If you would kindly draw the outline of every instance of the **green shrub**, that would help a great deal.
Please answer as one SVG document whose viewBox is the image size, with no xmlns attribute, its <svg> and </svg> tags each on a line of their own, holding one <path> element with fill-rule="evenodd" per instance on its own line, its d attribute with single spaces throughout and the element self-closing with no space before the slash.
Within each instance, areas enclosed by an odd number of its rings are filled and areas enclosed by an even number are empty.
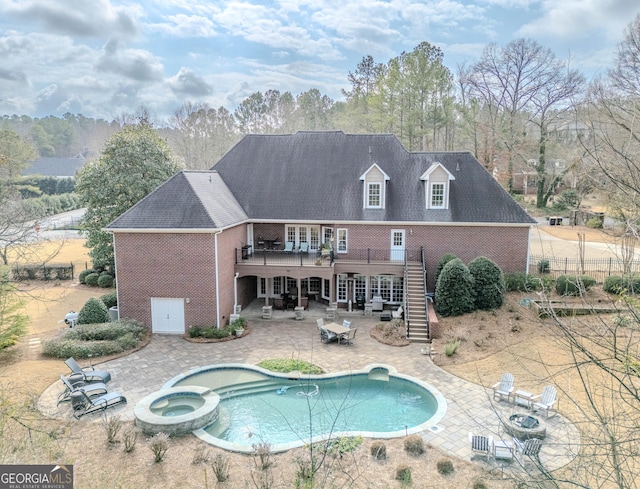
<svg viewBox="0 0 640 489">
<path fill-rule="evenodd" d="M 95 272 L 89 274 L 85 276 L 85 284 L 91 286 L 98 286 L 98 281 L 100 277 L 99 273 Z"/>
<path fill-rule="evenodd" d="M 569 209 L 573 209 L 577 208 L 580 202 L 580 196 L 576 190 L 572 189 L 567 189 L 562 192 L 556 197 L 554 202 L 552 206 L 553 210 L 558 211 L 563 211 Z"/>
<path fill-rule="evenodd" d="M 108 309 L 117 306 L 117 295 L 116 290 L 112 292 L 108 293 L 101 296 L 100 299 L 105 305 Z"/>
<path fill-rule="evenodd" d="M 625 288 L 624 282 L 625 282 L 622 276 L 608 276 L 604 281 L 603 286 L 603 290 L 608 293 L 618 294 L 622 292 Z"/>
<path fill-rule="evenodd" d="M 112 287 L 114 282 L 114 278 L 109 274 L 106 274 L 102 275 L 102 274 L 98 277 L 97 284 L 98 286 L 102 288 L 108 288 Z"/>
<path fill-rule="evenodd" d="M 99 299 L 92 297 L 85 304 L 78 314 L 78 324 L 96 324 L 108 322 L 110 321 L 108 310 L 104 303 Z"/>
<path fill-rule="evenodd" d="M 504 301 L 505 283 L 503 272 L 493 261 L 488 258 L 480 256 L 476 258 L 469 263 L 468 268 L 474 279 L 475 299 L 475 308 L 484 310 L 497 309 L 501 307 Z"/>
<path fill-rule="evenodd" d="M 550 265 L 549 260 L 545 259 L 541 260 L 537 263 L 538 274 L 545 274 L 550 273 Z"/>
<path fill-rule="evenodd" d="M 450 340 L 445 344 L 444 348 L 444 352 L 447 357 L 449 357 L 456 353 L 461 344 L 461 340 Z"/>
<path fill-rule="evenodd" d="M 386 460 L 387 456 L 386 447 L 385 443 L 379 440 L 377 440 L 372 443 L 370 450 L 371 455 L 377 460 Z"/>
<path fill-rule="evenodd" d="M 442 270 L 436 284 L 435 305 L 436 312 L 443 316 L 458 316 L 475 310 L 475 290 L 474 279 L 469 270 L 460 259 L 456 258 L 447 263 Z"/>
<path fill-rule="evenodd" d="M 454 468 L 452 460 L 444 459 L 437 462 L 437 469 L 440 474 L 445 476 L 450 474 L 454 472 Z"/>
<path fill-rule="evenodd" d="M 436 283 L 443 269 L 449 261 L 450 261 L 457 258 L 456 254 L 450 253 L 445 253 L 440 259 L 437 265 L 435 279 Z"/>
<path fill-rule="evenodd" d="M 341 457 L 346 453 L 352 452 L 358 449 L 363 442 L 363 437 L 359 435 L 357 436 L 343 436 L 327 441 L 324 445 L 325 452 L 329 454 Z"/>
<path fill-rule="evenodd" d="M 640 292 L 640 275 L 630 275 L 626 276 L 610 276 L 605 279 L 603 286 L 603 290 L 608 293 L 618 294 L 625 292 L 633 295 L 637 292 Z"/>
<path fill-rule="evenodd" d="M 506 292 L 529 292 L 543 290 L 548 290 L 553 285 L 554 281 L 551 276 L 539 276 L 528 274 L 521 272 L 514 272 L 505 274 L 504 273 L 505 287 Z"/>
<path fill-rule="evenodd" d="M 488 486 L 486 484 L 483 480 L 475 480 L 473 484 L 472 489 L 487 489 Z"/>
<path fill-rule="evenodd" d="M 79 283 L 84 284 L 86 276 L 93 273 L 96 273 L 96 270 L 92 268 L 88 269 L 86 269 L 80 272 L 78 276 Z"/>
<path fill-rule="evenodd" d="M 422 455 L 425 451 L 424 441 L 420 435 L 414 434 L 409 436 L 405 438 L 404 443 L 404 447 L 405 451 L 411 455 L 415 456 Z"/>
<path fill-rule="evenodd" d="M 61 358 L 75 357 L 82 358 L 96 357 L 120 353 L 137 347 L 141 339 L 145 336 L 147 329 L 142 323 L 134 320 L 119 320 L 119 321 L 101 324 L 79 325 L 72 329 L 65 330 L 61 335 L 53 339 L 43 342 L 43 351 L 45 355 Z"/>
<path fill-rule="evenodd" d="M 579 295 L 585 292 L 597 282 L 594 278 L 584 275 L 560 275 L 556 281 L 556 292 L 561 295 L 573 295 L 571 296 Z"/>
<path fill-rule="evenodd" d="M 403 484 L 407 484 L 411 483 L 412 479 L 411 468 L 408 466 L 403 464 L 396 467 L 396 472 L 395 479 L 402 482 Z"/>
<path fill-rule="evenodd" d="M 597 229 L 602 229 L 603 227 L 603 220 L 599 218 L 595 217 L 591 217 L 593 218 L 588 219 L 585 225 L 590 228 Z"/>
<path fill-rule="evenodd" d="M 298 371 L 304 374 L 320 374 L 325 373 L 323 369 L 316 365 L 303 360 L 292 358 L 279 358 L 275 359 L 269 359 L 261 361 L 258 366 L 267 370 L 283 373 L 286 373 L 294 371 Z"/>
</svg>

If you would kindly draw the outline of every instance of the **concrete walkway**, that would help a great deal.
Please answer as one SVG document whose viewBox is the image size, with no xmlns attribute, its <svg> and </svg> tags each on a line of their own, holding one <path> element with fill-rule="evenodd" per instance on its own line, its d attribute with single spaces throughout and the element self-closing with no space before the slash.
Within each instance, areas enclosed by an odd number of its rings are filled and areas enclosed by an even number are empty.
<svg viewBox="0 0 640 489">
<path fill-rule="evenodd" d="M 314 302 L 303 321 L 295 321 L 293 311 L 276 311 L 270 320 L 261 319 L 261 301 L 256 301 L 241 313 L 248 321 L 250 332 L 240 339 L 217 343 L 191 343 L 178 336 L 154 335 L 149 345 L 136 353 L 95 366 L 112 372 L 112 380 L 108 386 L 110 390 L 119 391 L 127 397 L 129 404 L 109 410 L 125 419 L 133 419 L 133 408 L 138 401 L 149 394 L 158 390 L 170 379 L 193 368 L 222 363 L 242 363 L 255 364 L 267 358 L 297 358 L 314 363 L 331 372 L 362 368 L 370 364 L 380 363 L 392 366 L 400 373 L 416 377 L 438 389 L 447 400 L 447 412 L 436 428 L 421 434 L 426 442 L 455 457 L 501 467 L 505 470 L 519 470 L 518 463 L 486 462 L 484 457 L 472 456 L 467 432 L 492 436 L 496 439 L 512 440 L 505 432 L 500 420 L 522 410 L 504 402 L 492 402 L 492 390 L 467 382 L 448 373 L 437 366 L 420 351 L 424 345 L 414 344 L 403 347 L 394 347 L 381 344 L 369 336 L 370 330 L 378 321 L 378 317 L 363 317 L 362 312 L 344 313 L 358 329 L 354 344 L 350 346 L 333 343 L 327 344 L 321 343 L 316 326 L 316 318 L 324 316 L 324 308 Z M 544 441 L 540 459 L 547 470 L 554 470 L 567 464 L 578 452 L 580 439 L 578 429 L 558 414 L 547 421 L 547 436 Z M 55 400 L 63 385 L 59 381 L 43 393 L 38 407 L 49 416 L 68 418 L 71 410 L 68 402 L 57 406 Z M 77 422 L 90 422 L 101 418 L 95 415 L 84 418 Z M 502 372 L 495 372 L 496 383 Z"/>
</svg>

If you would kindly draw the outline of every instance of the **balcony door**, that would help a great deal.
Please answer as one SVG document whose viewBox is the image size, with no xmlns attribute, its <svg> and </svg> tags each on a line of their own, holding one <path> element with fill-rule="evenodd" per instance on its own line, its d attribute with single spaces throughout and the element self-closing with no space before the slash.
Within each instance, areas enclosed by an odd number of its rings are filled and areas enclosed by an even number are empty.
<svg viewBox="0 0 640 489">
<path fill-rule="evenodd" d="M 309 244 L 309 251 L 314 252 L 318 251 L 320 244 L 319 236 L 320 236 L 320 226 L 294 225 L 287 225 L 285 232 L 286 240 L 294 243 L 296 249 L 299 249 L 300 243 L 305 242 Z"/>
<path fill-rule="evenodd" d="M 404 261 L 405 253 L 405 230 L 400 230 L 396 229 L 391 231 L 390 261 Z"/>
</svg>

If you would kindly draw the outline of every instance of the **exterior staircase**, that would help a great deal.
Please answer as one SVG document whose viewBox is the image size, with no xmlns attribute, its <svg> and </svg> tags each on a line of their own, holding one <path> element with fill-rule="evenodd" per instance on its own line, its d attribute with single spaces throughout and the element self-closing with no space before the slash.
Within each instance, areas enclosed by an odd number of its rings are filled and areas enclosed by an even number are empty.
<svg viewBox="0 0 640 489">
<path fill-rule="evenodd" d="M 425 308 L 425 286 L 424 282 L 425 278 L 420 264 L 407 264 L 406 278 L 408 310 L 408 318 L 410 327 L 409 332 L 409 340 L 417 343 L 425 343 L 429 342 L 429 330 L 427 320 L 427 314 Z"/>
</svg>

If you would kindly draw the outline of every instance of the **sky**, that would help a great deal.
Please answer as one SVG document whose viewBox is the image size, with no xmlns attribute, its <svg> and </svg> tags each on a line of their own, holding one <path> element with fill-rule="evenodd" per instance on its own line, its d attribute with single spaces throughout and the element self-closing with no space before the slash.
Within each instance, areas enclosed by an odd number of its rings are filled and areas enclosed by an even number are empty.
<svg viewBox="0 0 640 489">
<path fill-rule="evenodd" d="M 344 100 L 341 90 L 350 88 L 347 78 L 364 56 L 371 55 L 376 63 L 384 63 L 426 41 L 442 49 L 445 63 L 455 74 L 458 65 L 477 61 L 488 44 L 503 46 L 516 38 L 531 38 L 583 72 L 588 79 L 605 74 L 614 59 L 617 45 L 623 38 L 623 30 L 640 11 L 639 0 L 277 0 L 269 1 L 235 0 L 0 0 L 0 115 L 60 116 L 67 112 L 110 120 L 146 107 L 156 121 L 169 120 L 174 111 L 186 102 L 204 102 L 215 108 L 223 106 L 232 111 L 252 93 L 273 89 L 297 95 L 313 88 L 335 100 Z"/>
</svg>

